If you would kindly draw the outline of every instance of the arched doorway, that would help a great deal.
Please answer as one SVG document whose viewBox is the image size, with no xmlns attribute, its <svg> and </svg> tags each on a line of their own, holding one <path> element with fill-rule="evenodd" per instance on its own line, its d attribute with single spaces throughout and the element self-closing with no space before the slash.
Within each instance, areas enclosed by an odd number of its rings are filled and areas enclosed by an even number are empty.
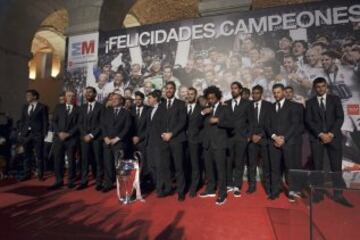
<svg viewBox="0 0 360 240">
<path fill-rule="evenodd" d="M 68 12 L 64 9 L 60 9 L 50 14 L 41 24 L 38 30 L 35 34 L 32 42 L 31 51 L 33 57 L 29 62 L 29 81 L 28 88 L 38 90 L 41 95 L 41 101 L 47 104 L 52 112 L 58 101 L 58 97 L 62 89 L 63 83 L 62 79 L 64 68 L 66 37 L 63 35 L 68 25 Z"/>
</svg>

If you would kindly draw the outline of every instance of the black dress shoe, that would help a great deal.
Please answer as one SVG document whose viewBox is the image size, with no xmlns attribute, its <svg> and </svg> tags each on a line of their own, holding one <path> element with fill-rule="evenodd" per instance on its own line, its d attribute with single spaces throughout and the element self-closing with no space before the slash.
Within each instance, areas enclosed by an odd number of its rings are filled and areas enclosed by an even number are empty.
<svg viewBox="0 0 360 240">
<path fill-rule="evenodd" d="M 197 193 L 196 195 L 196 191 L 190 191 L 189 196 L 191 198 L 192 198 L 196 197 Z"/>
<path fill-rule="evenodd" d="M 87 184 L 83 184 L 79 185 L 76 189 L 78 191 L 82 190 L 87 188 Z"/>
<path fill-rule="evenodd" d="M 278 197 L 279 199 L 280 193 L 274 193 L 270 194 L 270 195 L 268 199 L 273 200 L 277 199 Z"/>
<path fill-rule="evenodd" d="M 256 187 L 251 185 L 250 185 L 247 191 L 246 192 L 247 194 L 251 194 L 255 192 L 256 191 Z"/>
<path fill-rule="evenodd" d="M 336 194 L 335 196 L 334 194 L 333 200 L 338 203 L 346 207 L 353 208 L 354 206 L 341 194 Z"/>
<path fill-rule="evenodd" d="M 22 182 L 32 179 L 31 178 L 31 176 L 29 175 L 27 175 L 22 177 L 18 180 Z"/>
<path fill-rule="evenodd" d="M 96 185 L 95 190 L 97 191 L 101 191 L 103 188 L 103 186 L 101 185 Z"/>
<path fill-rule="evenodd" d="M 73 183 L 68 183 L 67 186 L 67 188 L 72 189 L 76 187 L 77 186 Z"/>
<path fill-rule="evenodd" d="M 106 193 L 112 190 L 113 187 L 109 186 L 111 187 L 104 187 L 102 190 L 103 193 Z"/>
<path fill-rule="evenodd" d="M 185 199 L 185 194 L 179 194 L 178 196 L 178 200 L 179 202 L 183 202 Z"/>
<path fill-rule="evenodd" d="M 222 196 L 218 197 L 216 201 L 216 205 L 220 206 L 221 205 L 225 204 L 226 200 L 226 197 L 225 196 Z"/>
<path fill-rule="evenodd" d="M 41 175 L 38 176 L 38 181 L 42 182 L 45 181 L 45 178 Z"/>
<path fill-rule="evenodd" d="M 311 201 L 316 204 L 317 203 L 321 202 L 324 198 L 323 194 L 318 193 L 314 193 L 311 198 Z"/>
<path fill-rule="evenodd" d="M 56 183 L 49 187 L 48 190 L 53 191 L 53 190 L 57 190 L 63 187 L 63 183 L 62 182 L 60 183 Z"/>
</svg>

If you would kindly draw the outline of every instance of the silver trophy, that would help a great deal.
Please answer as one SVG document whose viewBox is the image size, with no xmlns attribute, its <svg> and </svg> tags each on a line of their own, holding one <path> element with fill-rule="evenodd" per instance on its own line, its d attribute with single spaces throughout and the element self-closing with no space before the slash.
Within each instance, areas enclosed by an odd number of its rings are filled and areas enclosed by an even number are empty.
<svg viewBox="0 0 360 240">
<path fill-rule="evenodd" d="M 139 200 L 140 201 L 144 201 L 141 194 L 140 183 L 140 163 L 142 156 L 140 152 L 138 151 L 134 153 L 133 159 L 124 159 L 124 153 L 121 149 L 121 151 L 115 153 L 116 182 L 117 186 L 117 195 L 120 202 L 124 204 L 128 204 L 135 201 Z M 136 197 L 133 201 L 131 198 L 134 192 L 136 190 Z"/>
</svg>

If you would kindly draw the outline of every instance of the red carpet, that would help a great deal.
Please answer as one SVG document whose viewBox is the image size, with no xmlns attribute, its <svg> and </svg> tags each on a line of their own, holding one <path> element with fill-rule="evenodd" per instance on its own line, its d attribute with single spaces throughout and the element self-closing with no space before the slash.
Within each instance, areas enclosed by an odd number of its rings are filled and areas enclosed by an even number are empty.
<svg viewBox="0 0 360 240">
<path fill-rule="evenodd" d="M 46 188 L 53 183 L 53 179 L 49 179 L 41 183 L 36 180 L 21 183 L 11 182 L 3 183 L 0 187 L 0 239 L 45 239 L 49 240 L 62 239 L 97 239 L 101 240 L 108 239 L 244 239 L 248 240 L 255 239 L 308 239 L 308 219 L 304 203 L 289 204 L 283 194 L 276 202 L 267 200 L 263 191 L 260 186 L 255 194 L 249 195 L 244 194 L 241 198 L 234 198 L 230 193 L 227 203 L 219 207 L 214 204 L 215 199 L 187 198 L 185 202 L 179 204 L 176 195 L 161 199 L 157 198 L 153 194 L 147 197 L 145 203 L 138 202 L 131 205 L 123 206 L 118 202 L 114 191 L 106 194 L 95 192 L 92 187 L 80 192 L 66 189 L 53 192 L 48 192 Z"/>
</svg>

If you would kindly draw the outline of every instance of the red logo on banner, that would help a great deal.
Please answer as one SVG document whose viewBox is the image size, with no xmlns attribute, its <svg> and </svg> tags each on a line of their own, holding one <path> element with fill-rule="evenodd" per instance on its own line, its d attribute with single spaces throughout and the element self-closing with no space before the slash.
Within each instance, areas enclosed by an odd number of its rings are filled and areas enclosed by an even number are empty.
<svg viewBox="0 0 360 240">
<path fill-rule="evenodd" d="M 350 115 L 360 115 L 360 108 L 359 104 L 348 104 L 347 107 L 347 114 Z"/>
</svg>

